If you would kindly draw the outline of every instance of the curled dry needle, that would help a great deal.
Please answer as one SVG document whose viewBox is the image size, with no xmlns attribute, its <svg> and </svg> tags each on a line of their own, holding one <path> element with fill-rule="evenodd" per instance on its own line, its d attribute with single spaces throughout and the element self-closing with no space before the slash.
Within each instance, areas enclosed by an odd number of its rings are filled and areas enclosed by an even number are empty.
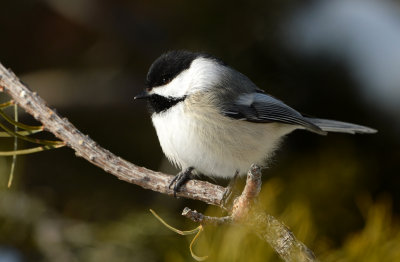
<svg viewBox="0 0 400 262">
<path fill-rule="evenodd" d="M 203 225 L 200 225 L 196 228 L 192 230 L 184 231 L 178 229 L 174 227 L 173 227 L 164 221 L 154 210 L 150 209 L 150 212 L 165 226 L 172 231 L 178 234 L 183 235 L 189 235 L 196 234 L 194 238 L 192 240 L 189 247 L 190 249 L 191 256 L 197 261 L 203 261 L 207 259 L 209 257 L 207 256 L 198 256 L 193 252 L 193 248 L 194 244 L 197 240 L 201 233 L 204 229 Z"/>
</svg>

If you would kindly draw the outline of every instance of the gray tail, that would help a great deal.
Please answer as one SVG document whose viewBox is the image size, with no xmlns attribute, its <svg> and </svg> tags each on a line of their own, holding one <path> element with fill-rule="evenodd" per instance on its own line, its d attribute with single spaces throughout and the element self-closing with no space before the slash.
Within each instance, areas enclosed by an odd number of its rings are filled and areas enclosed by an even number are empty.
<svg viewBox="0 0 400 262">
<path fill-rule="evenodd" d="M 378 132 L 375 129 L 360 125 L 344 122 L 333 120 L 314 118 L 303 117 L 306 119 L 306 120 L 319 127 L 322 131 L 329 132 L 336 132 L 354 134 L 358 133 L 363 134 L 372 134 Z"/>
</svg>

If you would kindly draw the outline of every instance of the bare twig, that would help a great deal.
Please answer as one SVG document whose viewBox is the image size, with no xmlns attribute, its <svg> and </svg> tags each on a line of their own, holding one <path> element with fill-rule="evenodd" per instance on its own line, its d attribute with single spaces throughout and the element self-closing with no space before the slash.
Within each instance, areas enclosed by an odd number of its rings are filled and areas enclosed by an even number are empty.
<svg viewBox="0 0 400 262">
<path fill-rule="evenodd" d="M 138 185 L 144 188 L 172 196 L 174 192 L 168 187 L 173 176 L 139 167 L 117 156 L 100 146 L 94 141 L 74 127 L 67 119 L 60 116 L 46 105 L 45 101 L 19 81 L 15 75 L 0 64 L 0 90 L 8 93 L 19 106 L 36 119 L 41 122 L 46 130 L 52 133 L 69 147 L 73 149 L 76 155 L 103 169 L 107 172 L 127 182 Z M 248 174 L 246 185 L 240 197 L 235 200 L 230 216 L 219 218 L 208 217 L 189 209 L 185 209 L 183 215 L 197 222 L 204 224 L 238 223 L 248 226 L 262 239 L 270 244 L 279 255 L 286 261 L 315 261 L 313 254 L 306 246 L 297 240 L 288 228 L 273 217 L 265 213 L 258 205 L 256 200 L 261 187 L 261 172 L 258 166 L 253 166 Z M 176 196 L 199 200 L 212 205 L 221 206 L 224 191 L 223 187 L 203 181 L 191 180 L 180 189 Z"/>
<path fill-rule="evenodd" d="M 287 227 L 272 216 L 265 213 L 256 200 L 261 188 L 261 171 L 259 167 L 255 165 L 253 165 L 248 172 L 246 185 L 240 197 L 235 200 L 232 215 L 234 221 L 240 221 L 245 225 L 251 228 L 260 238 L 269 243 L 282 259 L 286 261 L 301 261 L 306 262 L 317 261 L 312 251 L 306 247 L 303 243 L 296 239 L 294 235 Z"/>
<path fill-rule="evenodd" d="M 239 222 L 244 219 L 246 219 L 250 210 L 253 206 L 253 202 L 255 202 L 261 189 L 262 182 L 261 179 L 261 171 L 260 167 L 256 165 L 252 165 L 248 172 L 247 177 L 245 188 L 243 189 L 242 193 L 239 197 L 234 200 L 234 204 L 232 210 L 232 217 L 234 221 Z"/>
<path fill-rule="evenodd" d="M 215 225 L 228 224 L 232 223 L 232 216 L 216 217 L 207 216 L 200 213 L 195 210 L 191 210 L 191 209 L 187 207 L 186 206 L 182 212 L 182 215 L 190 219 L 195 222 L 197 222 L 204 225 Z"/>
<path fill-rule="evenodd" d="M 235 199 L 232 211 L 230 216 L 222 217 L 214 217 L 206 216 L 196 211 L 185 208 L 182 215 L 190 219 L 203 225 L 217 225 L 229 223 L 241 224 L 247 226 L 263 240 L 269 243 L 282 259 L 286 261 L 299 261 L 306 262 L 317 261 L 312 251 L 302 243 L 296 239 L 294 235 L 287 227 L 272 216 L 265 213 L 256 201 L 261 188 L 261 169 L 257 166 L 253 164 L 247 175 L 247 179 L 245 187 L 240 196 Z"/>
<path fill-rule="evenodd" d="M 246 218 L 250 211 L 252 207 L 254 202 L 256 201 L 261 188 L 262 181 L 261 180 L 261 171 L 260 167 L 256 165 L 252 165 L 248 173 L 246 183 L 241 195 L 234 200 L 234 203 L 231 211 L 231 215 L 223 217 L 214 217 L 206 216 L 194 210 L 192 210 L 187 207 L 183 210 L 182 215 L 194 221 L 194 222 L 198 222 L 204 225 L 216 225 L 230 223 L 239 223 Z"/>
<path fill-rule="evenodd" d="M 313 262 L 318 261 L 312 251 L 295 237 L 293 233 L 281 222 L 272 216 L 265 213 L 259 206 L 255 206 L 250 214 L 244 224 L 251 228 L 261 239 L 269 243 L 270 245 L 284 261 L 297 262 Z"/>
</svg>

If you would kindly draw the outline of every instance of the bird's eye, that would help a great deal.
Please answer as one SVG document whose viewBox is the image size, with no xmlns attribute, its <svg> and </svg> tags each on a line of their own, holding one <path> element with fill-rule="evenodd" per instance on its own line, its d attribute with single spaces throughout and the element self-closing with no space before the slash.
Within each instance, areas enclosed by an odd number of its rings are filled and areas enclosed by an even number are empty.
<svg viewBox="0 0 400 262">
<path fill-rule="evenodd" d="M 166 74 L 167 75 L 162 75 L 161 80 L 162 85 L 164 85 L 168 83 L 172 80 L 170 75 Z"/>
</svg>

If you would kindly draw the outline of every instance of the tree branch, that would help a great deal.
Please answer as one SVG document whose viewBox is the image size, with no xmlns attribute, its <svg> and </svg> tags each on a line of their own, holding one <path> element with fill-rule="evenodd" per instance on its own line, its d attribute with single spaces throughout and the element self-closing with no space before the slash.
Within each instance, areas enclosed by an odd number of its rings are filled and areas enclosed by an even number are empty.
<svg viewBox="0 0 400 262">
<path fill-rule="evenodd" d="M 12 72 L 0 65 L 0 84 L 9 95 L 13 98 L 16 103 L 37 120 L 41 122 L 47 131 L 51 132 L 58 138 L 66 143 L 66 145 L 74 150 L 76 155 L 103 169 L 107 172 L 127 182 L 141 186 L 141 187 L 172 196 L 174 192 L 167 187 L 173 176 L 154 171 L 134 165 L 103 148 L 90 138 L 82 133 L 65 118 L 63 118 L 47 106 L 44 100 L 39 97 L 36 93 L 31 91 L 23 84 L 19 80 Z M 177 196 L 198 200 L 214 205 L 220 206 L 224 188 L 204 181 L 195 180 L 191 180 L 183 186 Z"/>
<path fill-rule="evenodd" d="M 94 141 L 74 127 L 67 119 L 63 118 L 47 106 L 45 101 L 25 86 L 15 75 L 0 64 L 0 90 L 8 93 L 17 104 L 43 124 L 45 129 L 53 134 L 74 150 L 76 155 L 83 158 L 107 172 L 122 180 L 154 191 L 173 196 L 173 192 L 168 186 L 173 176 L 151 170 L 137 166 L 121 158 L 101 147 Z M 296 239 L 291 231 L 276 219 L 266 213 L 257 205 L 255 200 L 261 188 L 261 173 L 258 167 L 253 166 L 249 172 L 245 188 L 240 197 L 235 200 L 230 216 L 221 218 L 208 217 L 189 209 L 184 209 L 184 215 L 200 223 L 218 224 L 223 223 L 234 223 L 247 225 L 262 239 L 270 244 L 279 255 L 286 261 L 315 261 L 314 257 L 307 247 Z M 177 192 L 177 196 L 198 200 L 221 207 L 225 188 L 208 182 L 196 180 L 190 180 Z"/>
<path fill-rule="evenodd" d="M 240 196 L 235 199 L 232 211 L 230 216 L 222 217 L 214 217 L 206 216 L 196 211 L 193 211 L 186 207 L 183 212 L 182 215 L 190 219 L 203 225 L 215 225 L 236 223 L 246 226 L 253 232 L 257 234 L 261 239 L 269 243 L 271 247 L 275 250 L 282 259 L 286 261 L 297 261 L 308 262 L 317 261 L 312 251 L 305 246 L 302 242 L 298 241 L 294 235 L 287 227 L 272 216 L 265 213 L 258 203 L 257 198 L 261 188 L 261 170 L 257 165 L 252 165 L 247 175 L 246 185 Z"/>
</svg>

